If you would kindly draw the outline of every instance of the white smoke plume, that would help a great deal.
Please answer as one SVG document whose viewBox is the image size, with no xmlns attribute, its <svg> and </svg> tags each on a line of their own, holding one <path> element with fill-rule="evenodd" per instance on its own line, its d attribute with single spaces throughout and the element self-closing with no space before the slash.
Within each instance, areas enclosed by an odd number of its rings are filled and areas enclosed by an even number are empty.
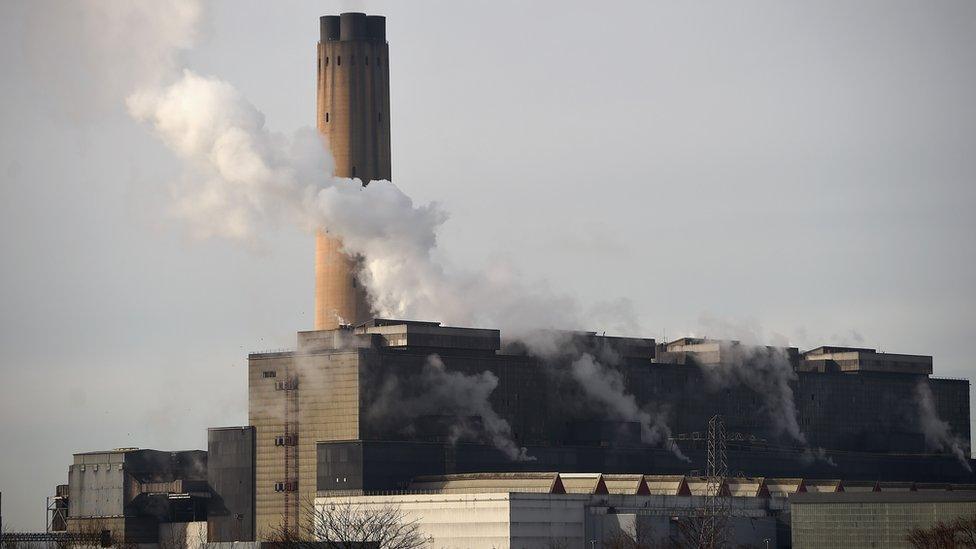
<svg viewBox="0 0 976 549">
<path fill-rule="evenodd" d="M 419 205 L 389 181 L 366 182 L 332 177 L 333 162 L 323 137 L 310 127 L 286 136 L 267 130 L 263 114 L 229 83 L 185 68 L 173 80 L 156 79 L 131 94 L 126 101 L 131 117 L 146 124 L 183 163 L 183 176 L 173 187 L 176 214 L 189 223 L 194 235 L 254 242 L 267 227 L 292 222 L 311 232 L 320 229 L 340 238 L 347 253 L 362 258 L 361 281 L 366 285 L 373 309 L 378 315 L 399 318 L 427 318 L 460 325 L 497 325 L 513 336 L 540 327 L 581 328 L 584 317 L 635 318 L 625 300 L 600 305 L 586 313 L 573 298 L 555 293 L 546 284 L 524 282 L 515 270 L 499 264 L 479 273 L 448 271 L 432 257 L 437 245 L 437 232 L 448 216 L 435 204 Z M 513 444 L 509 425 L 492 411 L 487 399 L 498 380 L 489 371 L 474 377 L 444 370 L 442 361 L 434 357 L 424 373 L 433 390 L 422 400 L 410 404 L 434 407 L 479 415 L 494 445 L 514 459 L 526 459 L 524 451 Z M 660 427 L 645 412 L 641 423 L 651 438 L 659 437 Z M 182 41 L 174 41 L 174 47 L 186 47 Z"/>
<path fill-rule="evenodd" d="M 488 399 L 498 385 L 498 377 L 489 371 L 472 374 L 447 370 L 442 359 L 435 354 L 429 356 L 419 376 L 402 378 L 395 372 L 388 372 L 379 392 L 367 408 L 368 420 L 383 424 L 396 424 L 412 426 L 412 422 L 424 416 L 450 416 L 453 420 L 452 426 L 454 440 L 463 435 L 484 435 L 492 445 L 514 461 L 531 461 L 535 459 L 515 443 L 510 424 L 496 413 Z M 477 432 L 479 428 L 466 421 L 473 416 L 479 419 L 481 433 Z"/>
<path fill-rule="evenodd" d="M 792 385 L 798 378 L 784 348 L 742 345 L 730 342 L 722 342 L 721 354 L 722 364 L 700 364 L 701 369 L 712 386 L 724 388 L 739 385 L 748 387 L 762 399 L 764 409 L 776 432 L 784 432 L 801 445 L 807 445 L 806 435 L 800 430 Z"/>
<path fill-rule="evenodd" d="M 389 181 L 374 181 L 365 187 L 358 181 L 331 177 L 332 161 L 323 138 L 311 127 L 287 136 L 270 132 L 264 125 L 264 116 L 227 82 L 184 70 L 179 80 L 167 86 L 143 89 L 126 100 L 132 117 L 147 124 L 182 161 L 185 169 L 181 180 L 174 185 L 176 211 L 200 237 L 220 237 L 253 242 L 267 226 L 293 222 L 310 231 L 321 228 L 341 238 L 347 253 L 363 257 L 362 277 L 377 315 L 399 318 L 433 318 L 444 322 L 468 325 L 501 324 L 515 334 L 533 326 L 551 326 L 559 319 L 574 325 L 581 324 L 580 308 L 573 299 L 553 293 L 545 285 L 524 283 L 513 270 L 498 266 L 478 274 L 458 272 L 449 273 L 431 256 L 437 244 L 437 230 L 448 217 L 436 204 L 419 205 Z M 611 309 L 627 310 L 616 303 Z"/>
<path fill-rule="evenodd" d="M 950 425 L 939 417 L 931 389 L 926 381 L 921 381 L 916 385 L 915 398 L 919 411 L 919 424 L 924 434 L 927 446 L 931 449 L 938 451 L 948 451 L 954 455 L 968 472 L 973 472 L 967 455 L 965 441 L 952 431 Z"/>
<path fill-rule="evenodd" d="M 366 285 L 375 313 L 384 317 L 433 319 L 452 324 L 501 326 L 511 335 L 537 327 L 583 328 L 585 318 L 605 318 L 619 311 L 626 320 L 633 317 L 625 302 L 605 303 L 585 312 L 573 298 L 552 291 L 546 284 L 525 282 L 515 269 L 498 263 L 478 273 L 450 271 L 432 257 L 437 245 L 437 232 L 448 216 L 437 204 L 417 204 L 396 186 L 386 181 L 363 182 L 332 177 L 333 163 L 324 139 L 311 127 L 287 135 L 271 132 L 265 125 L 264 115 L 228 82 L 180 66 L 181 52 L 193 46 L 203 11 L 199 2 L 182 0 L 160 11 L 166 16 L 152 20 L 158 4 L 133 2 L 122 5 L 93 3 L 89 17 L 119 31 L 108 36 L 119 51 L 138 50 L 135 43 L 142 32 L 125 34 L 127 27 L 116 22 L 153 20 L 152 56 L 158 63 L 119 62 L 119 67 L 141 67 L 128 73 L 135 88 L 125 100 L 131 117 L 146 124 L 182 162 L 183 174 L 172 186 L 175 214 L 188 222 L 193 234 L 201 238 L 218 237 L 254 243 L 270 227 L 294 223 L 310 232 L 321 228 L 340 238 L 348 254 L 363 257 L 362 282 Z M 146 75 L 146 67 L 158 69 Z"/>
<path fill-rule="evenodd" d="M 556 388 L 568 379 L 578 388 L 586 401 L 597 404 L 604 416 L 616 420 L 636 422 L 641 425 L 641 441 L 646 444 L 663 446 L 682 461 L 690 461 L 671 438 L 672 432 L 667 423 L 668 409 L 655 407 L 652 402 L 641 406 L 634 395 L 627 390 L 625 377 L 617 367 L 621 361 L 620 355 L 609 346 L 578 332 L 536 329 L 524 332 L 512 343 L 520 347 L 540 361 Z"/>
<path fill-rule="evenodd" d="M 150 125 L 156 134 L 184 163 L 183 179 L 175 186 L 177 213 L 191 223 L 197 236 L 253 240 L 266 225 L 293 221 L 310 230 L 321 228 L 342 238 L 348 252 L 365 257 L 365 277 L 378 310 L 384 313 L 401 313 L 416 303 L 433 297 L 421 292 L 431 287 L 422 281 L 443 279 L 441 271 L 429 256 L 436 243 L 436 229 L 447 217 L 436 205 L 415 206 L 412 200 L 389 182 L 379 181 L 365 187 L 357 182 L 331 177 L 332 161 L 322 137 L 314 129 L 302 129 L 289 136 L 272 133 L 265 127 L 263 115 L 227 82 L 184 70 L 180 79 L 164 88 L 146 88 L 130 96 L 127 103 L 132 116 Z"/>
<path fill-rule="evenodd" d="M 603 405 L 609 417 L 620 420 L 640 422 L 641 428 L 641 441 L 647 444 L 666 445 L 675 456 L 684 461 L 690 461 L 670 439 L 671 431 L 666 422 L 665 414 L 654 414 L 639 406 L 634 395 L 627 392 L 625 382 L 620 372 L 601 364 L 590 353 L 585 353 L 573 362 L 571 368 L 572 376 L 582 387 L 589 398 Z"/>
<path fill-rule="evenodd" d="M 806 436 L 800 428 L 793 387 L 798 378 L 787 350 L 788 340 L 783 334 L 773 333 L 765 336 L 762 326 L 755 320 L 739 321 L 703 314 L 699 321 L 709 335 L 730 339 L 735 341 L 722 341 L 720 349 L 721 364 L 699 364 L 712 388 L 724 388 L 740 385 L 749 388 L 762 400 L 764 410 L 776 433 L 784 433 L 804 448 L 803 460 L 821 460 L 830 465 L 835 465 L 824 449 L 810 447 Z M 763 339 L 773 340 L 779 346 L 771 347 L 758 344 Z"/>
</svg>

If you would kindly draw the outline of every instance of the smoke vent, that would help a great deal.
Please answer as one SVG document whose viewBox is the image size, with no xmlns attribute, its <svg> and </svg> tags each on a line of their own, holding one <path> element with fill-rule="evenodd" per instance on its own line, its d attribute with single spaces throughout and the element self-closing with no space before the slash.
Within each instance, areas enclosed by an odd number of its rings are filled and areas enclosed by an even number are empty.
<svg viewBox="0 0 976 549">
<path fill-rule="evenodd" d="M 368 16 L 363 13 L 352 12 L 334 16 L 320 16 L 320 42 L 349 41 L 369 41 L 386 42 L 385 27 L 385 16 Z"/>
<path fill-rule="evenodd" d="M 369 40 L 380 41 L 386 41 L 385 28 L 385 16 L 378 16 L 372 15 L 367 17 L 367 34 Z"/>
<path fill-rule="evenodd" d="M 338 41 L 340 37 L 340 20 L 339 16 L 322 16 L 320 19 L 320 24 L 321 42 Z"/>
</svg>

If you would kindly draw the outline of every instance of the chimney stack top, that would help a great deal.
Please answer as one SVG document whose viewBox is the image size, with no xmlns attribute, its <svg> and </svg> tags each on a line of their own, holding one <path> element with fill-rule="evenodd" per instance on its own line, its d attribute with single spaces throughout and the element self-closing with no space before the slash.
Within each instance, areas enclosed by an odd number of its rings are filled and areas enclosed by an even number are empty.
<svg viewBox="0 0 976 549">
<path fill-rule="evenodd" d="M 385 17 L 355 12 L 347 12 L 340 15 L 329 15 L 320 17 L 320 42 L 339 41 L 366 41 L 385 42 Z"/>
</svg>

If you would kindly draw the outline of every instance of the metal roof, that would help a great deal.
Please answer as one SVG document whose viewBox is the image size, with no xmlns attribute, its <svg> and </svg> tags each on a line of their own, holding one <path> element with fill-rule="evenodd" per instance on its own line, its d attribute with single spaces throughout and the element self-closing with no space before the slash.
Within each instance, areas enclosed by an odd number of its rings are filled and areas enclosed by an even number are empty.
<svg viewBox="0 0 976 549">
<path fill-rule="evenodd" d="M 554 472 L 529 473 L 516 472 L 512 473 L 477 473 L 444 475 L 416 477 L 409 487 L 410 491 L 429 491 L 439 493 L 498 493 L 511 492 L 566 493 L 558 473 Z"/>
<path fill-rule="evenodd" d="M 566 493 L 597 494 L 609 494 L 608 488 L 603 479 L 601 473 L 560 473 L 559 476 Z"/>
<path fill-rule="evenodd" d="M 639 494 L 650 494 L 644 479 L 644 476 L 639 474 L 605 474 L 601 476 L 610 494 L 632 495 Z"/>
</svg>

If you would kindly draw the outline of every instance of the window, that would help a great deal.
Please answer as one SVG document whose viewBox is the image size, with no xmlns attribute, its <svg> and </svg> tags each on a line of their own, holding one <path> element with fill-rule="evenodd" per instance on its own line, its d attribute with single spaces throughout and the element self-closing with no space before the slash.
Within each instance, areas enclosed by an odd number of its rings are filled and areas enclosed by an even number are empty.
<svg viewBox="0 0 976 549">
<path fill-rule="evenodd" d="M 325 115 L 325 121 L 327 124 L 330 120 L 330 114 L 327 112 Z"/>
<path fill-rule="evenodd" d="M 297 434 L 293 434 L 289 435 L 282 435 L 276 436 L 274 440 L 275 446 L 297 446 L 298 440 Z"/>
<path fill-rule="evenodd" d="M 280 482 L 276 482 L 274 486 L 275 491 L 278 492 L 284 491 L 284 483 Z"/>
<path fill-rule="evenodd" d="M 337 56 L 337 65 L 340 66 L 341 66 L 341 56 Z"/>
<path fill-rule="evenodd" d="M 276 377 L 276 371 L 264 371 L 263 373 L 263 377 L 266 378 L 272 378 Z"/>
<path fill-rule="evenodd" d="M 378 122 L 381 123 L 383 122 L 383 117 L 382 112 L 379 112 L 378 115 Z"/>
<path fill-rule="evenodd" d="M 329 64 L 329 59 L 328 55 L 325 59 L 324 64 L 325 62 L 325 66 L 328 66 Z"/>
<path fill-rule="evenodd" d="M 352 177 L 355 178 L 356 176 L 356 168 L 354 165 L 352 168 Z"/>
</svg>

